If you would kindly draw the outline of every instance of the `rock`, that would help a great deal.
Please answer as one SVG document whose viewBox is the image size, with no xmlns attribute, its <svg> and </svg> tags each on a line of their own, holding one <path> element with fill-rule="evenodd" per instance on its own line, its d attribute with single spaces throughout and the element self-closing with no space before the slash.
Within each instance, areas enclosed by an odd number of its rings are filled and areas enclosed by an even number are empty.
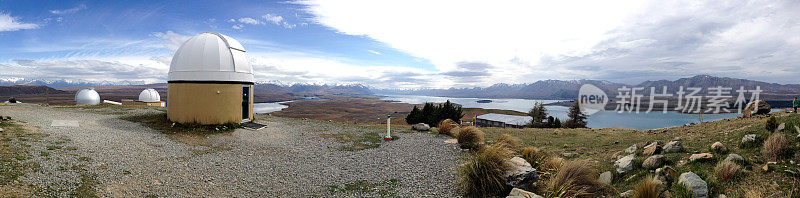
<svg viewBox="0 0 800 198">
<path fill-rule="evenodd" d="M 680 175 L 678 183 L 685 186 L 687 190 L 691 191 L 692 197 L 699 198 L 708 198 L 708 192 L 707 183 L 703 180 L 699 176 L 692 172 L 687 172 Z"/>
<path fill-rule="evenodd" d="M 626 191 L 620 194 L 619 196 L 625 198 L 629 197 L 633 197 L 633 196 L 635 192 L 634 190 L 630 190 Z"/>
<path fill-rule="evenodd" d="M 720 198 L 727 198 L 727 196 L 723 194 L 721 194 L 717 197 Z"/>
<path fill-rule="evenodd" d="M 775 128 L 774 132 L 782 131 L 785 127 L 785 123 L 781 123 L 777 128 Z"/>
<path fill-rule="evenodd" d="M 683 150 L 682 143 L 679 141 L 670 141 L 672 142 L 668 142 L 663 148 L 663 152 L 666 153 L 677 153 L 682 151 Z"/>
<path fill-rule="evenodd" d="M 0 133 L 2 133 L 4 131 L 1 127 L 0 129 Z"/>
<path fill-rule="evenodd" d="M 448 139 L 443 142 L 448 143 L 449 143 L 453 144 L 458 143 L 457 139 L 453 138 L 454 139 Z"/>
<path fill-rule="evenodd" d="M 505 162 L 509 164 L 513 167 L 504 173 L 504 177 L 506 178 L 506 185 L 510 186 L 514 188 L 524 188 L 528 187 L 533 183 L 538 180 L 538 175 L 536 169 L 532 168 L 531 164 L 524 159 L 519 157 L 513 157 Z"/>
<path fill-rule="evenodd" d="M 742 112 L 742 116 L 746 118 L 754 115 L 761 114 L 767 114 L 771 111 L 771 106 L 764 101 L 762 100 L 754 100 L 756 101 L 749 102 L 745 107 Z"/>
<path fill-rule="evenodd" d="M 654 155 L 645 159 L 642 165 L 642 167 L 650 169 L 657 168 L 661 167 L 664 163 L 666 158 L 664 155 Z"/>
<path fill-rule="evenodd" d="M 728 161 L 738 163 L 744 162 L 744 158 L 737 154 L 733 153 L 732 153 L 727 156 L 724 161 Z"/>
<path fill-rule="evenodd" d="M 426 131 L 430 130 L 430 126 L 428 124 L 422 123 L 417 123 L 419 124 L 415 124 L 412 126 L 412 130 L 421 131 Z"/>
<path fill-rule="evenodd" d="M 664 176 L 668 181 L 672 181 L 677 175 L 677 173 L 672 167 L 668 166 L 664 166 L 664 167 L 656 169 L 655 174 L 659 176 Z"/>
<path fill-rule="evenodd" d="M 716 142 L 711 145 L 711 150 L 717 152 L 723 152 L 727 150 L 725 146 L 720 142 Z"/>
<path fill-rule="evenodd" d="M 756 134 L 748 134 L 743 137 L 741 142 L 744 144 L 746 144 L 755 143 L 757 136 Z"/>
<path fill-rule="evenodd" d="M 649 145 L 644 147 L 643 155 L 652 155 L 660 153 L 662 148 L 660 144 L 658 142 L 654 142 Z"/>
<path fill-rule="evenodd" d="M 690 157 L 690 161 L 692 161 L 692 162 L 700 160 L 700 161 L 705 160 L 712 159 L 713 157 L 713 155 L 709 153 L 701 153 L 699 154 L 692 154 Z"/>
<path fill-rule="evenodd" d="M 794 127 L 796 131 L 796 132 L 800 134 L 800 127 L 799 127 L 795 125 Z"/>
<path fill-rule="evenodd" d="M 612 178 L 613 176 L 611 172 L 609 171 L 607 171 L 599 175 L 598 180 L 601 184 L 610 185 L 612 182 Z"/>
<path fill-rule="evenodd" d="M 637 149 L 638 151 L 638 146 L 635 144 L 631 146 L 624 150 L 625 152 L 626 153 L 631 154 L 636 152 Z"/>
<path fill-rule="evenodd" d="M 571 158 L 575 156 L 575 155 L 574 153 L 564 152 L 566 153 L 562 153 L 562 156 L 565 158 Z"/>
<path fill-rule="evenodd" d="M 542 198 L 542 196 L 540 196 L 534 193 L 517 188 L 513 188 L 509 194 L 506 198 Z"/>
<path fill-rule="evenodd" d="M 622 157 L 622 155 L 624 152 L 622 151 L 618 151 L 612 155 L 612 159 L 615 160 L 616 160 Z"/>
<path fill-rule="evenodd" d="M 618 173 L 624 173 L 628 171 L 633 170 L 633 162 L 635 158 L 635 154 L 631 154 L 624 157 L 619 159 L 620 160 L 615 161 L 614 165 Z"/>
</svg>

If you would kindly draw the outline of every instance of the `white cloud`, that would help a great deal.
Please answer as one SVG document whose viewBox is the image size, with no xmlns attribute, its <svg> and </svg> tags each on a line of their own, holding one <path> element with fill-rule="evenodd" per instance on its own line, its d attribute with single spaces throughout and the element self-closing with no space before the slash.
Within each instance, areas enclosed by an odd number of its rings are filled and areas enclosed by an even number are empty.
<svg viewBox="0 0 800 198">
<path fill-rule="evenodd" d="M 10 14 L 2 13 L 0 13 L 0 32 L 7 31 L 15 31 L 25 29 L 35 29 L 39 28 L 39 25 L 32 23 L 25 23 L 17 21 L 17 18 L 10 16 Z"/>
<path fill-rule="evenodd" d="M 283 17 L 278 15 L 267 13 L 269 14 L 262 15 L 262 18 L 266 20 L 268 22 L 270 22 L 276 25 L 280 25 L 283 20 Z"/>
<path fill-rule="evenodd" d="M 229 19 L 228 22 L 232 23 L 237 21 L 234 19 Z"/>
<path fill-rule="evenodd" d="M 236 24 L 238 25 L 233 25 L 232 28 L 238 30 L 242 29 L 243 27 L 243 25 L 241 24 Z"/>
<path fill-rule="evenodd" d="M 190 38 L 190 37 L 191 36 L 178 34 L 171 31 L 166 31 L 168 32 L 158 32 L 152 33 L 152 35 L 161 39 L 164 41 L 164 46 L 170 50 L 174 52 L 175 51 L 186 41 Z"/>
<path fill-rule="evenodd" d="M 0 70 L 5 71 L 0 77 L 11 77 L 28 79 L 51 78 L 67 79 L 72 80 L 105 81 L 115 82 L 127 80 L 143 81 L 146 83 L 151 83 L 162 82 L 166 80 L 168 69 L 165 69 L 162 64 L 154 60 L 135 61 L 139 64 L 130 64 L 117 61 L 97 60 L 26 60 L 24 61 L 17 61 L 17 63 L 0 63 Z"/>
<path fill-rule="evenodd" d="M 366 50 L 369 52 L 374 54 L 381 55 L 381 53 L 373 50 Z"/>
<path fill-rule="evenodd" d="M 78 6 L 73 8 L 62 10 L 51 10 L 49 11 L 53 14 L 63 15 L 64 14 L 71 14 L 87 8 L 87 6 L 83 4 L 82 4 Z"/>
<path fill-rule="evenodd" d="M 253 25 L 257 25 L 262 23 L 261 22 L 255 19 L 247 17 L 243 18 L 239 18 L 238 21 L 241 23 Z"/>
<path fill-rule="evenodd" d="M 494 66 L 487 71 L 490 76 L 473 85 L 488 85 L 494 83 L 515 83 L 549 79 L 597 78 L 621 82 L 635 82 L 645 80 L 674 79 L 704 72 L 719 75 L 766 80 L 771 82 L 796 83 L 796 76 L 800 75 L 800 57 L 796 55 L 800 50 L 800 5 L 795 1 L 654 1 L 522 1 L 401 1 L 395 2 L 360 0 L 350 1 L 331 1 L 311 0 L 296 2 L 307 6 L 305 10 L 314 16 L 315 22 L 347 35 L 366 36 L 416 57 L 427 59 L 441 72 L 457 71 L 460 62 L 481 62 Z M 682 69 L 666 65 L 676 62 L 689 62 Z M 743 69 L 728 70 L 735 67 Z"/>
</svg>

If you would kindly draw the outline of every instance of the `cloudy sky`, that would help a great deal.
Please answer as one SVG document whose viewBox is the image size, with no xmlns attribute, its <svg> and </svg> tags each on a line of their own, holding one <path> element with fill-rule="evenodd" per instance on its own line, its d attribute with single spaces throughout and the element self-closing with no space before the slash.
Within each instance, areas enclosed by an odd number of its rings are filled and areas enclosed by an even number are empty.
<svg viewBox="0 0 800 198">
<path fill-rule="evenodd" d="M 569 80 L 594 79 L 633 84 L 646 80 L 674 79 L 701 74 L 797 84 L 800 80 L 800 1 L 568 1 L 319 1 L 315 0 L 263 2 L 243 1 L 151 1 L 54 1 L 0 0 L 0 79 L 56 79 L 102 81 L 143 81 L 148 83 L 165 82 L 172 54 L 189 37 L 205 31 L 216 31 L 239 40 L 245 47 L 255 68 L 257 81 L 352 84 L 359 83 L 379 88 L 462 87 L 487 86 L 496 83 L 526 83 L 549 79 Z"/>
</svg>

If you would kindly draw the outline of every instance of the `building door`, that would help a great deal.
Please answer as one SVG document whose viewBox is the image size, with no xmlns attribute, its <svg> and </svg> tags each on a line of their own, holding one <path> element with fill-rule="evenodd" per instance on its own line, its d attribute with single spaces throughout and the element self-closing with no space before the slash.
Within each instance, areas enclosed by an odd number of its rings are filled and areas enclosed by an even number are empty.
<svg viewBox="0 0 800 198">
<path fill-rule="evenodd" d="M 250 90 L 250 86 L 248 85 L 244 85 L 242 88 L 242 120 L 245 121 L 249 121 L 250 119 L 250 95 L 249 97 Z"/>
</svg>

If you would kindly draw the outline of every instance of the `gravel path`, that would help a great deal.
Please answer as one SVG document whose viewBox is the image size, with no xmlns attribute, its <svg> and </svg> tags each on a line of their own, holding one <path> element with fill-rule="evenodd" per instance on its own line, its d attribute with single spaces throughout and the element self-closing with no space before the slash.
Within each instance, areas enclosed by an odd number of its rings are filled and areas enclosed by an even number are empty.
<svg viewBox="0 0 800 198">
<path fill-rule="evenodd" d="M 46 184 L 62 190 L 76 187 L 71 183 L 81 183 L 81 172 L 66 171 L 64 167 L 84 167 L 89 174 L 96 176 L 95 189 L 100 196 L 111 197 L 142 196 L 174 197 L 218 196 L 231 197 L 300 197 L 315 196 L 372 197 L 386 195 L 405 197 L 433 196 L 438 197 L 455 196 L 455 168 L 463 154 L 457 145 L 444 143 L 445 137 L 421 133 L 397 133 L 399 140 L 381 144 L 378 148 L 355 151 L 343 151 L 338 148 L 344 145 L 331 138 L 323 138 L 320 134 L 352 133 L 356 134 L 380 129 L 345 124 L 264 116 L 256 121 L 268 126 L 264 129 L 257 131 L 238 129 L 234 132 L 202 136 L 169 136 L 136 123 L 117 119 L 121 114 L 100 114 L 95 111 L 70 108 L 51 108 L 34 105 L 0 106 L 0 115 L 11 115 L 14 119 L 26 122 L 26 126 L 38 127 L 40 133 L 50 134 L 43 140 L 33 144 L 34 153 L 47 149 L 44 145 L 58 144 L 63 149 L 56 149 L 49 157 L 35 157 L 31 159 L 41 164 L 42 170 L 24 176 L 23 181 L 45 188 Z M 343 186 L 359 182 L 378 183 L 396 181 L 397 186 L 393 188 L 377 187 L 380 191 L 373 189 L 336 191 L 329 186 Z M 53 120 L 79 120 L 79 127 L 51 126 Z M 151 110 L 139 109 L 126 113 L 138 113 Z M 66 193 L 54 189 L 54 194 L 59 195 Z"/>
</svg>

